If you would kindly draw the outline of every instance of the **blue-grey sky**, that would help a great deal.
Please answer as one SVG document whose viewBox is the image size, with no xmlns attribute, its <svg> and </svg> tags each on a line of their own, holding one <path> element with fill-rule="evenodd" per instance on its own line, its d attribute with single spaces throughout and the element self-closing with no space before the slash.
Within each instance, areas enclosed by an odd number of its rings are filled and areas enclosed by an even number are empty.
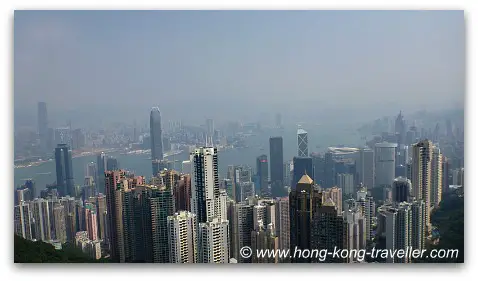
<svg viewBox="0 0 478 281">
<path fill-rule="evenodd" d="M 34 118 L 38 100 L 47 102 L 51 118 L 67 118 L 68 114 L 86 118 L 115 118 L 126 121 L 148 119 L 150 107 L 159 106 L 165 120 L 181 118 L 187 121 L 211 117 L 217 119 L 252 119 L 281 110 L 298 118 L 322 118 L 328 114 L 344 115 L 356 119 L 358 115 L 393 113 L 400 108 L 411 111 L 421 108 L 431 109 L 463 106 L 465 91 L 465 24 L 463 11 L 16 11 L 14 17 L 14 92 L 15 116 L 31 114 Z"/>
</svg>

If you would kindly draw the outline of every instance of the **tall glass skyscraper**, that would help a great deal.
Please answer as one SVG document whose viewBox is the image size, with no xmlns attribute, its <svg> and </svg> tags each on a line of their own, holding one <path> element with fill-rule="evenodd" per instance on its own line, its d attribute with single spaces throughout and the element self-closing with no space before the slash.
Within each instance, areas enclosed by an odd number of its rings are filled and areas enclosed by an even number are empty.
<svg viewBox="0 0 478 281">
<path fill-rule="evenodd" d="M 160 111 L 158 107 L 153 107 L 150 114 L 150 127 L 151 149 L 151 154 L 152 160 L 163 160 L 163 153 L 162 134 L 161 119 L 161 115 Z"/>
<path fill-rule="evenodd" d="M 301 128 L 299 128 L 297 132 L 298 148 L 298 156 L 301 157 L 308 157 L 308 140 L 307 131 Z"/>
<path fill-rule="evenodd" d="M 271 189 L 272 197 L 279 197 L 284 195 L 284 186 L 283 181 L 284 177 L 283 164 L 283 141 L 282 137 L 270 137 L 270 165 L 271 185 Z"/>
<path fill-rule="evenodd" d="M 57 189 L 61 196 L 69 195 L 74 196 L 75 191 L 74 186 L 73 172 L 71 151 L 67 144 L 58 144 L 55 150 L 56 173 L 57 185 Z"/>
</svg>

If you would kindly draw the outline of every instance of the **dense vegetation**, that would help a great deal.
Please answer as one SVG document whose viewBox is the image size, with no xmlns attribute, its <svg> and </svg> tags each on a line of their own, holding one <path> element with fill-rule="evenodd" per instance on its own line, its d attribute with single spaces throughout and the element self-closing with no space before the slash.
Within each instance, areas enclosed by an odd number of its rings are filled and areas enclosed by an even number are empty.
<svg viewBox="0 0 478 281">
<path fill-rule="evenodd" d="M 458 257 L 445 259 L 427 259 L 417 262 L 446 263 L 464 263 L 464 196 L 462 190 L 454 190 L 443 195 L 442 201 L 439 209 L 432 213 L 431 220 L 433 225 L 438 227 L 440 237 L 438 245 L 431 245 L 427 248 L 430 250 L 435 249 L 458 249 L 459 253 Z"/>
<path fill-rule="evenodd" d="M 14 262 L 17 263 L 103 263 L 108 261 L 104 259 L 97 260 L 90 258 L 72 245 L 64 244 L 61 250 L 56 250 L 53 245 L 40 241 L 35 242 L 24 239 L 20 236 L 14 235 Z"/>
</svg>

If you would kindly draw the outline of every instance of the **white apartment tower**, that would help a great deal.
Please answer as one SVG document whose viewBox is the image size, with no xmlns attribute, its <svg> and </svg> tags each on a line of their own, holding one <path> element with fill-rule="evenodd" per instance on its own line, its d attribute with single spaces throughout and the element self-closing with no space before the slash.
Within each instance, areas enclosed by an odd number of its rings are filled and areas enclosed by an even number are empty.
<svg viewBox="0 0 478 281">
<path fill-rule="evenodd" d="M 229 263 L 229 251 L 230 247 L 229 242 L 229 222 L 226 220 L 222 220 L 215 217 L 210 221 L 203 223 L 199 223 L 198 234 L 198 243 L 199 247 L 198 256 L 198 263 Z"/>
<path fill-rule="evenodd" d="M 168 216 L 167 221 L 170 251 L 170 263 L 197 263 L 197 242 L 196 215 L 187 211 L 182 211 L 171 216 Z"/>
</svg>

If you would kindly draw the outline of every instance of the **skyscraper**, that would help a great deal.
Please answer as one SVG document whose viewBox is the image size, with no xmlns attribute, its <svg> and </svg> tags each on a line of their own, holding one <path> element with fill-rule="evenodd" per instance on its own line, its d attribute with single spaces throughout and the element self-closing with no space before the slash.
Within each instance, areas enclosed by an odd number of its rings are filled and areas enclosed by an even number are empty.
<svg viewBox="0 0 478 281">
<path fill-rule="evenodd" d="M 168 263 L 170 258 L 169 236 L 167 219 L 174 214 L 174 202 L 172 190 L 164 186 L 153 189 L 150 201 L 151 210 L 152 238 L 153 262 L 158 263 Z"/>
<path fill-rule="evenodd" d="M 309 175 L 310 179 L 314 177 L 314 174 L 312 162 L 312 158 L 310 157 L 294 157 L 293 160 L 293 178 L 291 184 L 291 190 L 293 190 L 296 188 L 297 182 L 301 179 L 304 174 Z"/>
<path fill-rule="evenodd" d="M 354 195 L 355 193 L 354 175 L 347 173 L 338 173 L 337 176 L 336 183 L 339 188 L 341 188 L 343 194 L 349 197 Z"/>
<path fill-rule="evenodd" d="M 308 157 L 308 138 L 307 131 L 301 128 L 299 128 L 297 132 L 298 150 L 298 157 Z"/>
<path fill-rule="evenodd" d="M 181 175 L 179 180 L 175 186 L 174 191 L 175 204 L 176 212 L 183 211 L 190 211 L 191 209 L 191 176 L 188 174 L 184 175 Z"/>
<path fill-rule="evenodd" d="M 230 248 L 229 241 L 229 222 L 225 220 L 214 217 L 211 221 L 199 223 L 198 234 L 198 263 L 229 263 L 229 252 Z"/>
<path fill-rule="evenodd" d="M 325 175 L 325 160 L 323 156 L 323 155 L 316 153 L 312 153 L 311 155 L 312 159 L 313 167 L 314 172 L 313 179 L 315 183 L 323 187 Z"/>
<path fill-rule="evenodd" d="M 437 208 L 441 202 L 443 189 L 443 156 L 440 150 L 436 145 L 432 148 L 433 153 L 431 165 L 431 179 L 430 200 L 431 208 Z"/>
<path fill-rule="evenodd" d="M 370 149 L 366 148 L 361 148 L 359 154 L 359 159 L 357 165 L 357 171 L 360 184 L 361 183 L 367 188 L 371 189 L 375 187 L 375 174 L 374 155 L 374 151 Z"/>
<path fill-rule="evenodd" d="M 71 128 L 69 127 L 58 127 L 60 128 L 55 128 L 54 133 L 54 137 L 56 145 L 62 144 L 66 144 L 71 150 L 72 146 L 72 141 Z"/>
<path fill-rule="evenodd" d="M 43 152 L 47 152 L 50 148 L 49 146 L 48 148 L 48 124 L 47 111 L 47 107 L 45 102 L 38 102 L 38 131 L 40 142 L 41 147 Z"/>
<path fill-rule="evenodd" d="M 106 229 L 107 225 L 106 198 L 101 192 L 97 197 L 97 203 L 96 201 L 97 211 L 98 229 L 99 239 L 103 240 L 106 244 L 108 244 L 107 237 L 107 231 Z"/>
<path fill-rule="evenodd" d="M 69 195 L 74 196 L 75 192 L 74 185 L 73 172 L 71 151 L 69 147 L 65 144 L 59 144 L 55 150 L 56 174 L 57 188 L 61 196 Z"/>
<path fill-rule="evenodd" d="M 207 222 L 217 215 L 220 209 L 220 206 L 216 206 L 216 198 L 219 198 L 219 184 L 217 154 L 217 149 L 210 147 L 206 148 L 202 147 L 200 148 L 196 148 L 194 152 L 191 153 L 190 158 L 192 164 L 191 187 L 191 207 L 192 213 L 196 214 L 198 223 Z"/>
<path fill-rule="evenodd" d="M 382 142 L 375 144 L 375 185 L 383 189 L 391 187 L 392 184 L 395 178 L 395 161 L 397 144 L 395 143 Z"/>
<path fill-rule="evenodd" d="M 118 161 L 115 157 L 109 156 L 111 157 L 107 157 L 106 165 L 106 169 L 109 171 L 119 170 L 119 165 Z"/>
<path fill-rule="evenodd" d="M 187 211 L 182 211 L 178 213 L 176 213 L 172 216 L 168 216 L 167 221 L 169 241 L 170 251 L 170 263 L 196 263 L 197 259 L 198 251 L 197 247 L 198 243 L 197 236 L 197 230 L 196 215 Z"/>
<path fill-rule="evenodd" d="M 158 107 L 153 107 L 150 114 L 150 127 L 151 149 L 151 156 L 152 160 L 163 160 L 162 128 L 161 125 L 161 115 L 160 111 Z"/>
<path fill-rule="evenodd" d="M 269 175 L 268 170 L 268 164 L 267 155 L 260 155 L 256 160 L 256 166 L 259 185 L 258 189 L 259 189 L 262 196 L 266 197 L 271 195 L 270 192 L 268 184 L 268 179 Z"/>
<path fill-rule="evenodd" d="M 14 211 L 14 230 L 15 234 L 28 240 L 32 240 L 32 231 L 33 233 L 31 217 L 30 204 L 26 202 L 21 202 L 15 206 Z"/>
<path fill-rule="evenodd" d="M 279 197 L 285 195 L 283 179 L 284 179 L 283 168 L 283 142 L 282 137 L 271 137 L 269 141 L 270 143 L 270 167 L 271 187 L 271 191 L 272 197 Z"/>
<path fill-rule="evenodd" d="M 279 245 L 280 249 L 285 250 L 290 249 L 290 223 L 289 200 L 289 196 L 284 197 L 276 198 L 276 214 L 278 217 L 276 220 L 277 224 L 276 225 L 276 232 L 279 237 Z"/>
<path fill-rule="evenodd" d="M 418 200 L 423 200 L 425 204 L 425 223 L 427 232 L 431 230 L 430 227 L 430 219 L 431 197 L 432 166 L 433 150 L 433 144 L 428 140 L 422 140 L 412 146 L 412 181 L 411 179 L 412 184 L 413 196 Z"/>
<path fill-rule="evenodd" d="M 333 158 L 333 153 L 329 151 L 325 153 L 324 160 L 324 179 L 323 186 L 324 188 L 328 188 L 332 187 L 336 185 L 336 174 L 335 165 L 336 161 Z"/>
<path fill-rule="evenodd" d="M 243 258 L 240 254 L 240 249 L 246 246 L 251 247 L 251 232 L 253 229 L 253 210 L 254 206 L 247 201 L 235 204 L 233 214 L 233 228 L 231 231 L 232 240 L 234 252 L 231 253 L 231 257 L 235 258 L 241 263 L 248 263 L 252 260 Z"/>
<path fill-rule="evenodd" d="M 296 189 L 291 191 L 289 196 L 290 208 L 290 248 L 292 252 L 296 247 L 300 249 L 313 249 L 314 244 L 312 240 L 312 228 L 314 215 L 322 205 L 322 195 L 313 185 L 313 180 L 307 175 L 303 175 L 297 184 Z M 292 262 L 299 263 L 308 263 L 313 260 L 310 258 L 297 258 L 292 260 Z"/>
<path fill-rule="evenodd" d="M 105 173 L 107 170 L 107 155 L 103 152 L 97 155 L 97 161 L 96 163 L 98 171 L 97 175 L 98 177 L 97 192 L 104 193 L 105 193 Z"/>
<path fill-rule="evenodd" d="M 343 210 L 342 203 L 342 188 L 337 187 L 334 187 L 325 189 L 322 191 L 323 195 L 323 200 L 325 201 L 330 198 L 334 203 L 337 208 L 338 213 L 341 214 L 342 210 Z"/>
</svg>

